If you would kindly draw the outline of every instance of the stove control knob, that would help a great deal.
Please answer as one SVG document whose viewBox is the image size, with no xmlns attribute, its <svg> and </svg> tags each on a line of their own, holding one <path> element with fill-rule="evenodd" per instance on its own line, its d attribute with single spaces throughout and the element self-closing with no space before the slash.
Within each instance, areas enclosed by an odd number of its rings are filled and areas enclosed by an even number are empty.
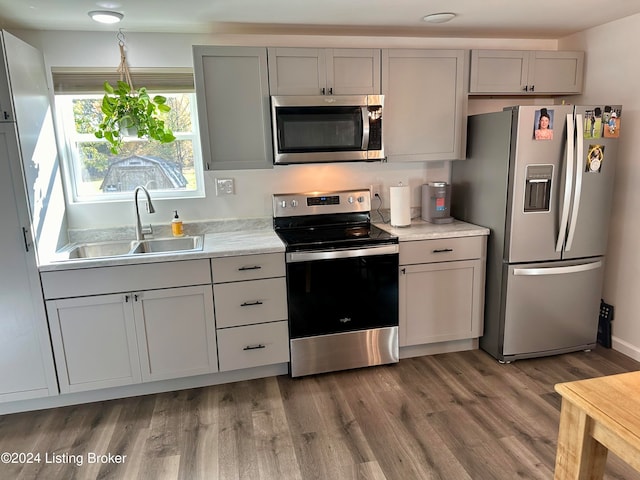
<svg viewBox="0 0 640 480">
<path fill-rule="evenodd" d="M 364 196 L 359 196 L 357 199 L 358 203 L 363 203 L 365 200 Z"/>
<path fill-rule="evenodd" d="M 353 204 L 354 202 L 354 197 L 350 196 L 349 196 L 347 200 L 349 202 L 347 203 Z"/>
<path fill-rule="evenodd" d="M 291 200 L 291 207 L 295 208 L 296 207 L 297 207 L 299 202 L 296 200 Z"/>
<path fill-rule="evenodd" d="M 287 202 L 284 200 L 283 200 L 279 202 L 280 207 L 282 208 L 286 208 L 287 206 Z"/>
</svg>

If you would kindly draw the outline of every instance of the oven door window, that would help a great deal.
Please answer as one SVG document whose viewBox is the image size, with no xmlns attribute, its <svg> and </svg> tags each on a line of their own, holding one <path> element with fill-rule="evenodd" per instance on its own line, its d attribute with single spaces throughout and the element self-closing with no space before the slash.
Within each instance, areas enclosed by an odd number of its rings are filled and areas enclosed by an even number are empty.
<svg viewBox="0 0 640 480">
<path fill-rule="evenodd" d="M 398 325 L 398 254 L 293 263 L 287 264 L 288 296 L 291 338 L 297 338 Z"/>
<path fill-rule="evenodd" d="M 358 151 L 363 150 L 363 127 L 362 108 L 355 106 L 349 107 L 277 107 L 276 112 L 276 117 L 278 148 L 278 153 L 332 152 L 345 151 Z"/>
</svg>

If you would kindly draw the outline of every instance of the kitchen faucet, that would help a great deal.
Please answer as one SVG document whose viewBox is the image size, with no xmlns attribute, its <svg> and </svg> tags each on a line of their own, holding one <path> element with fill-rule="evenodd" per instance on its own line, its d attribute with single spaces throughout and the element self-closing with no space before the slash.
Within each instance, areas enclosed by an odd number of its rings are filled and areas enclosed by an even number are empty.
<svg viewBox="0 0 640 480">
<path fill-rule="evenodd" d="M 144 186 L 139 186 L 135 188 L 134 195 L 134 200 L 136 212 L 136 240 L 139 241 L 144 239 L 144 235 L 141 222 L 138 201 L 138 193 L 141 189 L 144 192 L 147 198 L 147 213 L 155 213 L 155 209 L 152 204 L 150 194 Z"/>
</svg>

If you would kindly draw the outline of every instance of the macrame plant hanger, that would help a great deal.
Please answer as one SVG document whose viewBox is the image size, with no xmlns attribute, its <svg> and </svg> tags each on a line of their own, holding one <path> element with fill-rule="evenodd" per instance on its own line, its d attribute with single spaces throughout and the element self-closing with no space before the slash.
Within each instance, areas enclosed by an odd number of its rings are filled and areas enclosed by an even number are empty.
<svg viewBox="0 0 640 480">
<path fill-rule="evenodd" d="M 116 36 L 118 40 L 119 47 L 120 53 L 120 63 L 116 71 L 120 74 L 120 81 L 126 81 L 130 87 L 133 93 L 134 89 L 130 74 L 125 52 L 125 35 L 120 28 Z"/>
</svg>

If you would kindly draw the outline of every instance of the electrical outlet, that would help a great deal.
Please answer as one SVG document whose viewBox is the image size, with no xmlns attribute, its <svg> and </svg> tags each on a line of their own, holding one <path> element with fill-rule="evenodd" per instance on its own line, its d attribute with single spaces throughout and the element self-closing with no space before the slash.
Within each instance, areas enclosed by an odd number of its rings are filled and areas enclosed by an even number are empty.
<svg viewBox="0 0 640 480">
<path fill-rule="evenodd" d="M 235 186 L 233 178 L 216 178 L 216 196 L 232 195 L 235 194 Z"/>
<path fill-rule="evenodd" d="M 377 194 L 382 200 L 382 185 L 380 184 L 371 184 L 370 188 L 371 194 L 372 199 L 375 199 Z"/>
</svg>

